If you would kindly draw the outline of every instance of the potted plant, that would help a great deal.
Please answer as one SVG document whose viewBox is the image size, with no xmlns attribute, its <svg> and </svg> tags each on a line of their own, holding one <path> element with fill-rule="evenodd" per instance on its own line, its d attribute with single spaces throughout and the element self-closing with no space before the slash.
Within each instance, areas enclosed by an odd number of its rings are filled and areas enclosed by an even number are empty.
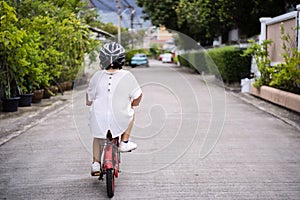
<svg viewBox="0 0 300 200">
<path fill-rule="evenodd" d="M 16 95 L 12 95 L 11 89 L 12 87 L 12 85 L 11 83 L 8 83 L 9 86 L 5 87 L 4 92 L 4 98 L 0 99 L 2 100 L 2 108 L 4 112 L 14 112 L 18 111 L 18 108 L 20 97 L 17 97 Z M 15 92 L 13 92 L 15 94 L 17 93 Z M 13 87 L 13 88 L 17 88 L 15 87 Z M 13 90 L 16 91 L 16 89 Z"/>
<path fill-rule="evenodd" d="M 26 107 L 31 106 L 32 101 L 33 93 L 29 93 L 27 94 L 20 94 L 19 96 L 20 98 L 19 105 L 17 106 L 22 107 Z"/>
<path fill-rule="evenodd" d="M 20 81 L 19 86 L 20 84 L 20 90 L 21 96 L 31 96 L 32 100 L 32 103 L 39 103 L 43 99 L 45 91 L 49 85 L 50 77 L 49 69 L 51 69 L 48 63 L 46 58 L 52 58 L 55 57 L 48 53 L 52 50 L 49 48 L 45 50 L 44 40 L 39 30 L 39 25 L 41 18 L 37 17 L 32 20 L 24 19 L 20 19 L 20 25 L 26 30 L 28 34 L 23 38 L 23 42 L 29 45 L 23 46 L 27 53 L 26 58 L 29 64 L 23 67 L 23 77 Z"/>
<path fill-rule="evenodd" d="M 42 101 L 44 92 L 44 89 L 37 89 L 33 91 L 32 103 L 40 103 Z"/>
<path fill-rule="evenodd" d="M 57 86 L 51 85 L 49 88 L 53 95 L 53 96 L 57 95 L 59 88 Z"/>
<path fill-rule="evenodd" d="M 23 83 L 29 81 L 25 78 L 26 79 L 21 79 L 25 81 L 24 82 L 20 84 L 18 84 L 18 91 L 19 95 L 18 96 L 20 97 L 19 104 L 18 106 L 21 107 L 26 107 L 31 106 L 33 94 L 31 89 L 32 87 L 30 83 L 28 84 Z"/>
<path fill-rule="evenodd" d="M 22 47 L 22 40 L 26 33 L 24 30 L 20 30 L 16 25 L 18 20 L 16 16 L 15 10 L 11 7 L 4 1 L 0 1 L 0 14 L 1 18 L 0 25 L 0 72 L 0 84 L 3 89 L 1 94 L 2 100 L 3 111 L 8 112 L 14 112 L 18 110 L 18 105 L 20 97 L 17 97 L 17 84 L 22 78 L 23 72 L 21 68 L 29 63 L 23 58 L 26 53 Z"/>
</svg>

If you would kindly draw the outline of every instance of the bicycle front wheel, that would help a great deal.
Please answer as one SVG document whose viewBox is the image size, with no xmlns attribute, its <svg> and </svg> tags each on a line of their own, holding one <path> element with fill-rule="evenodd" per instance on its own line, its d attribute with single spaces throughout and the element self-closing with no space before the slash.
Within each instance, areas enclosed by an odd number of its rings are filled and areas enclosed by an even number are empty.
<svg viewBox="0 0 300 200">
<path fill-rule="evenodd" d="M 107 193 L 108 197 L 111 198 L 114 196 L 114 174 L 113 169 L 110 169 L 106 171 L 106 177 Z"/>
</svg>

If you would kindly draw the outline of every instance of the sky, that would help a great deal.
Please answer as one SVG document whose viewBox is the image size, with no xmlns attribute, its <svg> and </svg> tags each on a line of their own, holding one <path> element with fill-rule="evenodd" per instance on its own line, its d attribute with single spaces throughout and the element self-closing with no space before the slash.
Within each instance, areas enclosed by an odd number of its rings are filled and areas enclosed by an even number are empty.
<svg viewBox="0 0 300 200">
<path fill-rule="evenodd" d="M 142 18 L 143 13 L 142 12 L 142 8 L 138 7 L 135 2 L 135 0 L 121 0 L 121 7 L 122 19 L 121 23 L 122 27 L 130 28 L 130 16 L 131 10 L 127 8 L 130 5 L 134 7 L 135 9 L 135 14 L 134 23 L 142 23 L 142 28 L 150 27 L 151 25 L 149 21 L 144 21 Z M 117 9 L 117 4 L 116 0 L 91 0 L 98 9 L 99 11 L 99 15 L 101 16 L 101 20 L 104 22 L 113 22 L 116 26 L 118 22 Z M 139 24 L 134 24 L 134 28 L 136 29 L 140 28 Z"/>
</svg>

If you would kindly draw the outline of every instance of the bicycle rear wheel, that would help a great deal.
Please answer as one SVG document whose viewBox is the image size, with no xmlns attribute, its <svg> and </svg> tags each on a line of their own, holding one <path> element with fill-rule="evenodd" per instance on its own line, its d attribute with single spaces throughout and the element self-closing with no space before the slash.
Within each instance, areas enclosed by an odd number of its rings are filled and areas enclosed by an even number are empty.
<svg viewBox="0 0 300 200">
<path fill-rule="evenodd" d="M 107 193 L 108 197 L 111 198 L 114 196 L 114 174 L 113 169 L 110 169 L 106 171 L 106 177 Z"/>
</svg>

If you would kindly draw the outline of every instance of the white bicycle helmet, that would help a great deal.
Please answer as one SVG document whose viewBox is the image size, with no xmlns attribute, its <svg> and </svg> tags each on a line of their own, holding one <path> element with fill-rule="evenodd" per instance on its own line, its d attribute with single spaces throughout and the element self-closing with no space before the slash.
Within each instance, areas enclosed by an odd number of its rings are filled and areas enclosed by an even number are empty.
<svg viewBox="0 0 300 200">
<path fill-rule="evenodd" d="M 103 69 L 107 69 L 111 68 L 116 69 L 121 69 L 125 62 L 125 50 L 119 43 L 113 42 L 109 42 L 105 44 L 104 44 L 100 50 L 100 56 L 99 54 L 100 62 L 100 63 Z"/>
</svg>

